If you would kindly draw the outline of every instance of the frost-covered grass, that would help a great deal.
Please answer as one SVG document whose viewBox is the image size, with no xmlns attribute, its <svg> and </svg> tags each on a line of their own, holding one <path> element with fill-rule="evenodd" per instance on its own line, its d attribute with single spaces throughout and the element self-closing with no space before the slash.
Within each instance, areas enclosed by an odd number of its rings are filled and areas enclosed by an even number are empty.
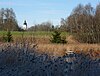
<svg viewBox="0 0 100 76">
<path fill-rule="evenodd" d="M 90 55 L 85 55 L 82 53 L 78 54 L 72 53 L 74 54 L 65 55 L 61 57 L 51 56 L 44 53 L 45 54 L 40 54 L 36 52 L 35 45 L 31 46 L 28 44 L 18 44 L 14 45 L 6 44 L 7 45 L 2 45 L 2 47 L 0 47 L 0 76 L 100 76 L 100 60 L 99 58 L 97 59 L 92 60 L 89 56 Z"/>
</svg>

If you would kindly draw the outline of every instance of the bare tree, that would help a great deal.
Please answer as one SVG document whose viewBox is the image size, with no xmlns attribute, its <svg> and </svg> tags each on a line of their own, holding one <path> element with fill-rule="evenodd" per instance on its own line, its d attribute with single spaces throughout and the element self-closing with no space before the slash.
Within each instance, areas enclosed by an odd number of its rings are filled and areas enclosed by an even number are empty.
<svg viewBox="0 0 100 76">
<path fill-rule="evenodd" d="M 98 10 L 100 11 L 100 9 L 96 9 L 97 10 L 95 15 L 95 11 L 93 10 L 96 10 L 90 5 L 92 4 L 88 4 L 84 6 L 80 4 L 72 11 L 72 12 L 70 16 L 69 16 L 67 21 L 68 25 L 69 30 L 70 29 L 69 33 L 70 31 L 75 37 L 75 38 L 81 42 L 90 43 L 99 43 L 100 42 L 99 39 L 100 38 L 98 33 L 99 31 L 97 30 L 100 30 L 99 19 L 100 17 L 97 16 L 100 15 L 100 13 L 99 14 Z M 96 22 L 96 18 L 97 20 L 99 22 Z M 97 7 L 99 8 L 99 4 Z"/>
<path fill-rule="evenodd" d="M 67 31 L 68 30 L 67 27 L 68 26 L 67 23 L 67 19 L 61 18 L 61 22 L 59 23 L 61 23 L 60 28 L 61 31 Z"/>
<path fill-rule="evenodd" d="M 19 29 L 18 24 L 17 22 L 15 13 L 11 7 L 10 9 L 8 8 L 4 9 L 3 7 L 0 11 L 0 26 L 1 26 L 0 30 L 18 30 Z"/>
</svg>

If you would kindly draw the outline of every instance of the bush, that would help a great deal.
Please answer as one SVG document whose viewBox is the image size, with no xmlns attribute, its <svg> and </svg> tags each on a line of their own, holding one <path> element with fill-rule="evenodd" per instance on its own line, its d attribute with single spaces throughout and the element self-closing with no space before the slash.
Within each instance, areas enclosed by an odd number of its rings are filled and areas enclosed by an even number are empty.
<svg viewBox="0 0 100 76">
<path fill-rule="evenodd" d="M 61 32 L 57 31 L 53 31 L 55 32 L 53 33 L 50 41 L 53 43 L 63 43 L 63 44 L 67 43 L 66 38 L 67 37 L 61 37 Z"/>
<path fill-rule="evenodd" d="M 86 35 L 83 31 L 82 33 L 78 33 L 74 34 L 74 36 L 79 42 L 92 44 L 95 43 L 100 43 L 100 33 L 86 33 Z"/>
<path fill-rule="evenodd" d="M 7 33 L 5 37 L 3 34 L 3 41 L 8 42 L 14 41 L 13 40 L 13 39 L 12 35 L 10 31 L 7 31 Z"/>
</svg>

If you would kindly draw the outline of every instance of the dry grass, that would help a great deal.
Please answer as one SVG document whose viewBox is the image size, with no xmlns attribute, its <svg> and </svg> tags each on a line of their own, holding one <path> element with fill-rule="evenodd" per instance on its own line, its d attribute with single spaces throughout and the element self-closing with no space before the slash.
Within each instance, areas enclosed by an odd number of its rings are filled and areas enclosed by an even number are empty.
<svg viewBox="0 0 100 76">
<path fill-rule="evenodd" d="M 77 53 L 84 52 L 86 54 L 90 54 L 91 52 L 91 56 L 95 57 L 99 57 L 100 59 L 100 44 L 84 44 L 80 43 L 73 38 L 73 36 L 70 36 L 66 37 L 66 40 L 68 40 L 68 44 L 63 44 L 65 45 L 61 44 L 51 44 L 49 40 L 50 38 L 50 36 L 37 36 L 31 37 L 33 36 L 29 36 L 27 37 L 23 37 L 25 38 L 19 37 L 14 37 L 14 41 L 15 43 L 18 42 L 19 42 L 19 43 L 23 41 L 26 42 L 26 41 L 32 44 L 34 44 L 32 43 L 38 44 L 38 48 L 37 49 L 39 53 L 45 53 L 58 56 L 64 56 L 62 55 L 66 54 L 67 51 L 71 50 Z M 0 44 L 2 44 L 1 42 Z"/>
<path fill-rule="evenodd" d="M 35 37 L 29 36 L 24 36 L 26 37 L 21 38 L 23 37 L 16 37 L 12 38 L 14 39 L 14 42 L 22 42 L 22 41 L 26 42 L 26 41 L 30 43 L 31 43 L 42 44 L 40 43 L 45 44 L 49 44 L 50 43 L 50 39 L 49 41 L 50 37 L 48 36 L 33 36 Z"/>
<path fill-rule="evenodd" d="M 77 53 L 78 53 L 82 52 L 86 54 L 90 54 L 91 51 L 91 55 L 92 53 L 94 57 L 100 57 L 100 45 L 98 44 L 64 44 L 66 45 L 60 44 L 38 44 L 38 49 L 37 47 L 38 51 L 38 52 L 42 53 L 46 52 L 44 53 L 48 53 L 52 55 L 63 56 L 65 54 L 66 54 L 67 51 L 71 50 Z"/>
</svg>

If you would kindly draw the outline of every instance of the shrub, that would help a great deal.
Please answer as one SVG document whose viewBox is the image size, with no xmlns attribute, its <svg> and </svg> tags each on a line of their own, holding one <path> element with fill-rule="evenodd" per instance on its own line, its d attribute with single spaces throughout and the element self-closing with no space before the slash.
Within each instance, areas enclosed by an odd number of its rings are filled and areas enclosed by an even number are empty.
<svg viewBox="0 0 100 76">
<path fill-rule="evenodd" d="M 13 37 L 12 36 L 11 31 L 7 31 L 7 33 L 5 37 L 3 34 L 3 41 L 8 42 L 9 42 L 13 41 Z"/>
<path fill-rule="evenodd" d="M 61 32 L 60 32 L 56 30 L 57 31 L 53 31 L 55 32 L 53 33 L 50 41 L 53 43 L 63 43 L 63 44 L 67 43 L 66 38 L 67 37 L 61 37 Z"/>
<path fill-rule="evenodd" d="M 79 42 L 92 44 L 95 43 L 100 43 L 100 33 L 88 33 L 80 32 L 82 33 L 78 33 L 74 34 L 74 36 Z M 91 30 L 92 30 L 92 29 L 91 28 Z"/>
</svg>

